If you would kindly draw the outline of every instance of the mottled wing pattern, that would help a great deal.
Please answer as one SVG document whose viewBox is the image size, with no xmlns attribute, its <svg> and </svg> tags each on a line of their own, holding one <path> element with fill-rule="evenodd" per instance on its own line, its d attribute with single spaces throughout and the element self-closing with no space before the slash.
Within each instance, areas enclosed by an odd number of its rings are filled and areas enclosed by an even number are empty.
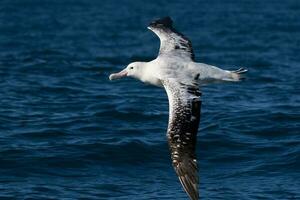
<svg viewBox="0 0 300 200">
<path fill-rule="evenodd" d="M 160 38 L 160 43 L 161 41 L 160 47 L 159 54 L 164 54 L 171 53 L 181 57 L 187 57 L 193 60 L 194 62 L 195 56 L 193 50 L 192 45 L 189 39 L 187 38 L 182 34 L 175 30 L 172 26 L 173 22 L 170 17 L 166 17 L 161 19 L 153 21 L 148 27 L 151 30 Z"/>
<path fill-rule="evenodd" d="M 196 149 L 197 132 L 200 119 L 200 111 L 201 105 L 200 96 L 201 94 L 197 85 L 188 85 L 180 83 L 176 81 L 166 80 L 162 81 L 167 93 L 169 100 L 169 122 L 167 134 L 168 142 L 171 153 L 172 164 L 176 172 L 183 187 L 188 194 L 191 200 L 196 200 L 199 198 L 198 187 L 198 171 L 195 151 Z"/>
</svg>

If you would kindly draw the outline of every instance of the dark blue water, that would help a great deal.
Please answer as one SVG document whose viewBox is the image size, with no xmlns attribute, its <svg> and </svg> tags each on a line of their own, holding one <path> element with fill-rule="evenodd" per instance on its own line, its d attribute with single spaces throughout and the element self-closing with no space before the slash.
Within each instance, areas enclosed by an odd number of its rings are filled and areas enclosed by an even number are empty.
<svg viewBox="0 0 300 200">
<path fill-rule="evenodd" d="M 116 199 L 120 200 L 163 199 L 187 199 L 172 168 L 165 136 L 168 117 L 168 103 L 164 90 L 129 79 L 113 82 L 108 81 L 108 75 L 121 69 L 133 60 L 148 61 L 156 57 L 160 41 L 146 27 L 149 22 L 158 17 L 169 15 L 174 19 L 176 27 L 192 40 L 197 61 L 219 66 L 225 69 L 237 69 L 240 65 L 249 69 L 248 78 L 245 82 L 236 84 L 213 85 L 203 88 L 202 118 L 199 131 L 197 152 L 200 169 L 200 199 L 215 200 L 300 199 L 300 19 L 300 4 L 299 0 L 247 1 L 196 1 L 188 3 L 184 1 L 158 1 L 144 2 L 136 0 L 124 1 L 103 0 L 77 1 L 2 0 L 0 4 L 0 199 Z"/>
</svg>

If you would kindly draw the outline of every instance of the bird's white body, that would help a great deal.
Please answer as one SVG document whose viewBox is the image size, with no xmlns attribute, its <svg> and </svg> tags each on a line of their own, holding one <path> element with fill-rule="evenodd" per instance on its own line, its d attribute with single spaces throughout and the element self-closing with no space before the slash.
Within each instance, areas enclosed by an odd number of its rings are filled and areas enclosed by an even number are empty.
<svg viewBox="0 0 300 200">
<path fill-rule="evenodd" d="M 161 81 L 170 78 L 175 78 L 186 84 L 190 84 L 197 83 L 199 86 L 208 84 L 210 83 L 226 81 L 238 81 L 239 79 L 233 72 L 226 70 L 220 69 L 220 68 L 202 63 L 196 63 L 189 59 L 180 59 L 177 57 L 168 56 L 162 55 L 164 56 L 159 56 L 155 59 L 149 62 L 136 62 L 129 65 L 129 67 L 133 66 L 142 72 L 132 76 L 145 83 L 153 85 L 160 87 L 163 87 Z"/>
</svg>

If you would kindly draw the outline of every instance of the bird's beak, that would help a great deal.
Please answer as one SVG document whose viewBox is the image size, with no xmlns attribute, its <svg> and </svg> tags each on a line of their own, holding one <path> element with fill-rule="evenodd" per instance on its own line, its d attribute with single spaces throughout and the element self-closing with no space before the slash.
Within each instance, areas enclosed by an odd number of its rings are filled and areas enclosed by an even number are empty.
<svg viewBox="0 0 300 200">
<path fill-rule="evenodd" d="M 126 69 L 125 69 L 121 71 L 120 72 L 111 74 L 109 77 L 110 80 L 119 79 L 123 77 L 127 76 L 128 73 Z"/>
</svg>

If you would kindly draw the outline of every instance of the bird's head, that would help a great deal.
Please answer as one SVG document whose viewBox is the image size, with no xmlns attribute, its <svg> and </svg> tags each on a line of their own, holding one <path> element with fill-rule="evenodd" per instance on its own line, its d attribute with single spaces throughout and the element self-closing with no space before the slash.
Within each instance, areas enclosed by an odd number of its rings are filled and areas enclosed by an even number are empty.
<svg viewBox="0 0 300 200">
<path fill-rule="evenodd" d="M 138 79 L 141 79 L 144 68 L 144 63 L 142 62 L 132 62 L 134 63 L 130 63 L 126 68 L 121 71 L 120 72 L 111 74 L 109 77 L 110 80 L 119 79 L 126 76 L 131 77 Z"/>
</svg>

